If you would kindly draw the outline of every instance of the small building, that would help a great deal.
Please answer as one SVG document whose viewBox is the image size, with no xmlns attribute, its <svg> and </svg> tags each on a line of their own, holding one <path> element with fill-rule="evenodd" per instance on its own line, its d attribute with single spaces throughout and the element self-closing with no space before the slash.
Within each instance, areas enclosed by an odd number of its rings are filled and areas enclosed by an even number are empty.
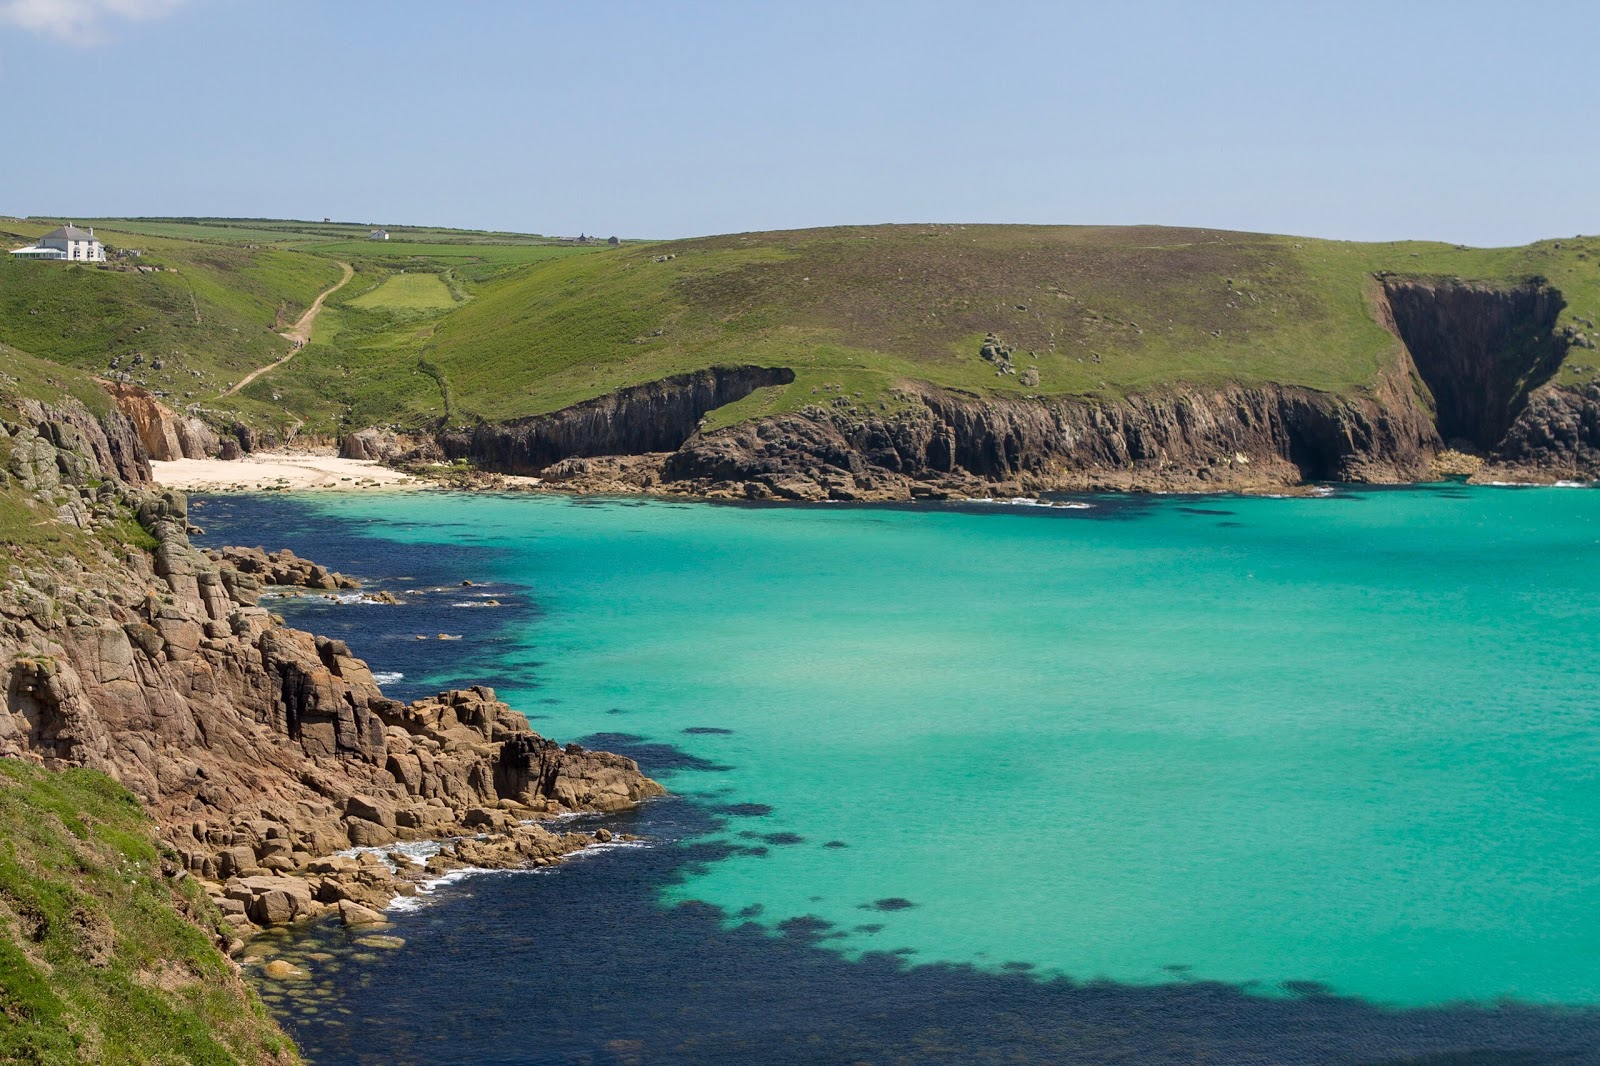
<svg viewBox="0 0 1600 1066">
<path fill-rule="evenodd" d="M 378 228 L 371 231 L 367 240 L 378 241 L 386 241 L 390 239 L 390 235 L 386 229 Z"/>
<path fill-rule="evenodd" d="M 12 250 L 11 254 L 20 259 L 66 260 L 81 262 L 105 262 L 106 256 L 104 245 L 94 235 L 92 227 L 87 230 L 69 224 L 57 228 L 38 240 L 35 244 Z"/>
</svg>

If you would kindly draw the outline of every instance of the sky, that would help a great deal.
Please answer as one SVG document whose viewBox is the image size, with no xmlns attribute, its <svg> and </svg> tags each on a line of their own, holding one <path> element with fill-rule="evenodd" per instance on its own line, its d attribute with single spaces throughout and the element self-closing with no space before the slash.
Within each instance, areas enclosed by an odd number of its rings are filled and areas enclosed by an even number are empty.
<svg viewBox="0 0 1600 1066">
<path fill-rule="evenodd" d="M 969 2 L 862 0 L 412 2 L 408 0 L 0 0 L 0 214 L 57 218 L 188 215 L 298 218 L 657 238 L 880 221 L 1190 225 L 1365 240 L 1424 238 L 1491 246 L 1600 231 L 1600 102 L 1591 4 L 1442 2 Z"/>
</svg>

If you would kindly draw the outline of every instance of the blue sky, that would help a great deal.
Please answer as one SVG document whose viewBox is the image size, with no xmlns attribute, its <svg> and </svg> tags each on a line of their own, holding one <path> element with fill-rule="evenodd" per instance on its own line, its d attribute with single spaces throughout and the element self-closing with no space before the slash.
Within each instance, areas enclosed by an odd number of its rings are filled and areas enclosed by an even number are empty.
<svg viewBox="0 0 1600 1066">
<path fill-rule="evenodd" d="M 1594 72 L 1592 8 L 1574 3 L 1078 3 L 481 2 L 442 3 L 268 0 L 0 0 L 0 213 L 87 217 L 106 214 L 306 217 L 646 237 L 886 221 L 1187 224 L 1358 239 L 1427 238 L 1495 245 L 1600 230 L 1600 84 Z"/>
</svg>

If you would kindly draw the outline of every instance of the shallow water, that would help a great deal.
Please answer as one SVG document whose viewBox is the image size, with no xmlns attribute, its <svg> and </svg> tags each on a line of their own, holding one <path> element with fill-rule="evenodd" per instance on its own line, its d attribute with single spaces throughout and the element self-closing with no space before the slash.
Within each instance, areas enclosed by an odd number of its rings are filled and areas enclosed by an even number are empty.
<svg viewBox="0 0 1600 1066">
<path fill-rule="evenodd" d="M 1083 508 L 781 508 L 427 494 L 204 501 L 209 540 L 280 543 L 390 588 L 429 587 L 399 608 L 306 601 L 288 608 L 302 624 L 347 636 L 377 670 L 404 673 L 393 694 L 486 679 L 553 737 L 628 750 L 683 798 L 665 820 L 652 860 L 611 854 L 551 875 L 464 881 L 403 922 L 438 930 L 488 922 L 453 895 L 473 893 L 510 929 L 553 893 L 621 892 L 593 871 L 637 868 L 616 906 L 674 930 L 640 933 L 640 969 L 759 965 L 796 954 L 832 974 L 815 986 L 923 987 L 1005 1003 L 1050 994 L 1051 1012 L 1131 1011 L 1205 1061 L 1247 1061 L 1242 1044 L 1211 1059 L 1200 1030 L 1252 1030 L 1268 1061 L 1308 1061 L 1261 1019 L 1293 1027 L 1348 1010 L 1321 1038 L 1347 1057 L 1460 1047 L 1594 1047 L 1591 1011 L 1395 1010 L 1470 1001 L 1588 1008 L 1600 998 L 1600 759 L 1594 705 L 1600 492 L 1455 488 L 1347 493 L 1323 499 L 1108 498 Z M 1068 1052 L 1058 1034 L 1022 1042 L 1040 1062 Z M 718 995 L 682 989 L 681 1013 L 703 1013 Z M 773 1009 L 812 1010 L 772 986 Z M 1091 1009 L 1083 982 L 1121 1000 Z M 415 968 L 414 944 L 381 966 Z M 961 1030 L 988 1031 L 970 1002 Z M 550 1036 L 545 1021 L 518 1019 L 519 1031 Z M 578 1061 L 559 1057 L 425 1061 Z"/>
</svg>

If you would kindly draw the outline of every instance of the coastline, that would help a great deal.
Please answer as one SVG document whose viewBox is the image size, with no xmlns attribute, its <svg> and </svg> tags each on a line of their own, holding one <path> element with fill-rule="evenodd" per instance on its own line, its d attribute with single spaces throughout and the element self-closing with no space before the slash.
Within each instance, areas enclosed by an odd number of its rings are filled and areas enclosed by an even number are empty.
<svg viewBox="0 0 1600 1066">
<path fill-rule="evenodd" d="M 439 488 L 467 491 L 527 491 L 570 496 L 624 496 L 719 502 L 759 499 L 780 503 L 877 503 L 944 502 L 997 503 L 1042 499 L 1050 493 L 1073 494 L 1303 496 L 1324 494 L 1331 487 L 1419 486 L 1453 481 L 1495 487 L 1574 487 L 1595 484 L 1572 472 L 1489 464 L 1464 470 L 1441 466 L 1424 478 L 1318 482 L 1263 477 L 1247 471 L 1206 480 L 1154 471 L 1126 471 L 1117 475 L 1033 477 L 1002 481 L 973 478 L 945 488 L 913 487 L 909 492 L 863 493 L 848 499 L 802 495 L 756 497 L 726 488 L 618 476 L 607 464 L 564 480 L 505 474 L 476 467 L 392 465 L 386 460 L 345 458 L 330 451 L 297 450 L 254 453 L 235 460 L 209 459 L 151 460 L 153 480 L 160 487 L 189 493 L 234 494 L 311 491 L 320 492 L 412 491 Z"/>
<path fill-rule="evenodd" d="M 151 460 L 153 479 L 160 486 L 187 492 L 252 492 L 312 490 L 407 489 L 420 487 L 426 483 L 412 475 L 383 465 L 377 461 L 345 458 L 308 452 L 263 452 L 248 455 L 236 460 L 202 459 Z"/>
</svg>

